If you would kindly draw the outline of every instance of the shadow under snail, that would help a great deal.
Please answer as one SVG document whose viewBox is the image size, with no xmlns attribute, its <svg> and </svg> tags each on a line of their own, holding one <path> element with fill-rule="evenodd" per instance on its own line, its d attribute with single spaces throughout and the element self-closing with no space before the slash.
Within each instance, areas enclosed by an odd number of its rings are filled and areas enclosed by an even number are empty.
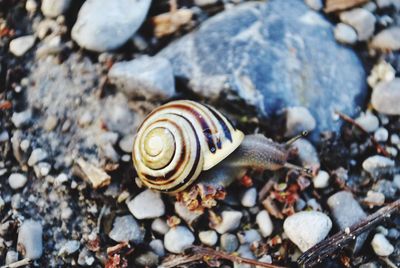
<svg viewBox="0 0 400 268">
<path fill-rule="evenodd" d="M 245 135 L 240 130 L 236 129 L 228 119 L 213 107 L 188 100 L 179 100 L 170 102 L 157 108 L 148 115 L 139 128 L 134 141 L 132 156 L 133 162 L 139 178 L 143 184 L 152 189 L 169 193 L 176 193 L 184 190 L 190 185 L 201 175 L 202 182 L 226 186 L 235 179 L 244 175 L 248 168 L 263 170 L 277 170 L 284 167 L 309 172 L 307 169 L 288 163 L 290 145 L 304 134 L 295 137 L 284 144 L 277 143 L 259 134 Z"/>
</svg>

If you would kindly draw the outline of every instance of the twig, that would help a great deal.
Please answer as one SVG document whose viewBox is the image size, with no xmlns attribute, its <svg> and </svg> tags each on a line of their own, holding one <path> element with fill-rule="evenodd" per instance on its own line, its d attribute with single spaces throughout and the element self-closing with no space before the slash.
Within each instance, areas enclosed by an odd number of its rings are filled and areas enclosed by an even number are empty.
<svg viewBox="0 0 400 268">
<path fill-rule="evenodd" d="M 374 213 L 370 215 L 364 219 L 344 230 L 337 233 L 331 237 L 326 239 L 314 246 L 310 249 L 301 255 L 297 261 L 300 266 L 304 267 L 311 267 L 332 255 L 338 250 L 342 248 L 355 239 L 359 235 L 364 232 L 376 226 L 389 217 L 393 214 L 399 212 L 400 208 L 400 199 L 399 199 L 383 207 Z"/>
<path fill-rule="evenodd" d="M 376 140 L 373 135 L 369 134 L 362 126 L 353 119 L 350 117 L 338 111 L 335 111 L 336 114 L 343 120 L 353 125 L 368 136 L 371 141 L 375 147 L 378 153 L 382 153 L 383 155 L 387 157 L 390 156 L 390 155 L 383 146 L 380 145 Z"/>
<path fill-rule="evenodd" d="M 27 258 L 25 258 L 19 261 L 17 261 L 7 265 L 1 266 L 1 268 L 17 268 L 23 266 L 29 265 L 31 263 L 31 259 Z"/>
<path fill-rule="evenodd" d="M 171 258 L 168 258 L 164 260 L 160 267 L 165 268 L 170 268 L 177 267 L 177 266 L 189 263 L 200 261 L 205 257 L 199 254 L 194 254 L 196 255 L 170 255 Z"/>
</svg>

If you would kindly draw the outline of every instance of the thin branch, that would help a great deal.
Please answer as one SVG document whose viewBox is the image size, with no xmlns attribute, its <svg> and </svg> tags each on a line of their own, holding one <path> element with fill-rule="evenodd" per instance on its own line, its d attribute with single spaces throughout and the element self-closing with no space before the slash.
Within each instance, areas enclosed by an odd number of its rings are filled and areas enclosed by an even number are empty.
<svg viewBox="0 0 400 268">
<path fill-rule="evenodd" d="M 321 262 L 332 255 L 338 250 L 342 248 L 352 241 L 356 239 L 357 236 L 364 232 L 373 228 L 389 217 L 393 214 L 399 212 L 400 208 L 400 199 L 399 199 L 383 207 L 374 213 L 370 215 L 364 219 L 344 230 L 337 233 L 331 237 L 326 239 L 314 246 L 310 249 L 301 255 L 297 261 L 300 266 L 304 267 L 311 267 Z"/>
<path fill-rule="evenodd" d="M 3 268 L 16 268 L 28 265 L 31 263 L 31 259 L 27 258 L 24 258 L 24 259 L 2 266 L 0 267 Z"/>
<path fill-rule="evenodd" d="M 335 111 L 336 114 L 343 120 L 353 125 L 368 136 L 371 141 L 375 147 L 378 153 L 382 153 L 383 155 L 387 157 L 390 156 L 390 155 L 383 146 L 380 145 L 376 140 L 373 135 L 372 135 L 365 130 L 365 128 L 358 123 L 353 119 L 345 114 L 342 113 L 338 111 Z"/>
<path fill-rule="evenodd" d="M 171 268 L 175 267 L 189 263 L 197 262 L 202 260 L 204 256 L 199 254 L 196 254 L 192 255 L 170 255 L 170 257 L 165 259 L 161 265 L 160 267 L 165 268 Z"/>
</svg>

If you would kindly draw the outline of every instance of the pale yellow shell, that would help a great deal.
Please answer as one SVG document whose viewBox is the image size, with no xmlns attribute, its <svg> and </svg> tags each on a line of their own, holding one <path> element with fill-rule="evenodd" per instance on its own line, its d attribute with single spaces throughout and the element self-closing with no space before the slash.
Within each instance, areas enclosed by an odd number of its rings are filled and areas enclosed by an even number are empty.
<svg viewBox="0 0 400 268">
<path fill-rule="evenodd" d="M 202 170 L 207 170 L 213 167 L 225 158 L 241 144 L 244 134 L 239 130 L 235 129 L 228 119 L 212 107 L 200 104 L 194 101 L 182 100 L 168 103 L 154 110 L 144 121 L 139 129 L 134 142 L 133 155 L 133 162 L 139 177 L 146 186 L 153 189 L 173 193 L 182 191 L 192 183 L 199 175 Z"/>
</svg>

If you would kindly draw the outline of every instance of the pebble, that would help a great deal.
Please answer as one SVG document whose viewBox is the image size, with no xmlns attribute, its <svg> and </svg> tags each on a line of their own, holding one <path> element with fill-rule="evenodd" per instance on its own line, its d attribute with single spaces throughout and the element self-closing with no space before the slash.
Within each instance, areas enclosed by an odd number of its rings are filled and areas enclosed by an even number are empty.
<svg viewBox="0 0 400 268">
<path fill-rule="evenodd" d="M 222 250 L 228 253 L 232 253 L 233 252 L 239 247 L 239 243 L 237 238 L 236 235 L 228 233 L 224 233 L 226 234 L 221 235 L 220 242 L 220 246 Z"/>
<path fill-rule="evenodd" d="M 318 170 L 320 166 L 320 163 L 317 151 L 311 142 L 306 139 L 302 138 L 293 143 L 293 147 L 297 148 L 298 156 L 302 166 L 307 168 L 311 168 L 313 170 Z"/>
<path fill-rule="evenodd" d="M 199 238 L 202 243 L 208 246 L 213 246 L 217 243 L 218 237 L 217 233 L 213 230 L 206 230 L 208 231 L 203 231 L 199 232 Z"/>
<path fill-rule="evenodd" d="M 321 241 L 327 236 L 329 232 L 332 227 L 332 223 L 329 217 L 323 213 L 319 212 L 311 211 L 303 211 L 294 214 L 285 219 L 283 226 L 284 230 L 286 234 L 293 243 L 297 245 L 302 252 L 306 251 L 313 246 Z"/>
<path fill-rule="evenodd" d="M 184 203 L 176 201 L 174 206 L 175 210 L 175 211 L 179 216 L 181 218 L 189 225 L 193 225 L 191 224 L 196 221 L 203 213 L 202 211 L 191 210 L 190 211 Z"/>
<path fill-rule="evenodd" d="M 77 261 L 79 265 L 84 266 L 91 266 L 95 260 L 90 251 L 85 247 L 80 251 L 78 258 L 78 261 Z"/>
<path fill-rule="evenodd" d="M 90 185 L 95 189 L 96 189 L 109 185 L 111 182 L 111 177 L 102 169 L 88 162 L 81 158 L 78 158 L 75 162 L 80 171 L 78 175 L 83 179 L 90 182 Z"/>
<path fill-rule="evenodd" d="M 398 90 L 400 86 L 400 78 L 396 78 L 391 81 L 378 83 L 373 89 L 371 99 L 371 103 L 374 109 L 381 113 L 388 115 L 400 115 L 400 105 L 397 104 L 400 102 L 400 90 Z"/>
<path fill-rule="evenodd" d="M 14 127 L 20 128 L 28 125 L 31 121 L 32 117 L 32 113 L 30 109 L 27 109 L 27 110 L 20 112 L 14 112 L 11 118 L 12 123 L 16 126 Z"/>
<path fill-rule="evenodd" d="M 397 188 L 399 191 L 400 189 L 400 174 L 396 174 L 395 176 L 394 174 L 393 183 Z"/>
<path fill-rule="evenodd" d="M 329 180 L 330 176 L 329 175 L 326 171 L 322 170 L 319 170 L 318 174 L 313 179 L 313 183 L 314 187 L 318 189 L 325 188 L 328 186 L 329 186 Z"/>
<path fill-rule="evenodd" d="M 394 167 L 395 165 L 395 161 L 383 156 L 379 155 L 369 156 L 366 160 L 363 161 L 362 165 L 363 169 L 373 176 L 377 176 L 380 172 L 386 171 Z"/>
<path fill-rule="evenodd" d="M 298 135 L 304 131 L 311 131 L 315 129 L 316 125 L 316 121 L 312 114 L 311 113 L 306 107 L 300 106 L 296 106 L 294 107 L 290 107 L 286 109 L 286 126 L 285 137 L 292 137 Z"/>
<path fill-rule="evenodd" d="M 381 193 L 385 196 L 386 199 L 396 199 L 397 186 L 391 181 L 384 179 L 380 179 L 372 186 L 372 190 Z"/>
<path fill-rule="evenodd" d="M 9 49 L 11 53 L 18 57 L 22 56 L 23 55 L 34 45 L 35 41 L 35 37 L 32 35 L 26 35 L 28 36 L 24 36 L 16 38 L 11 41 L 9 45 Z"/>
<path fill-rule="evenodd" d="M 265 210 L 263 210 L 259 212 L 256 217 L 256 223 L 257 223 L 261 233 L 263 237 L 267 237 L 271 235 L 273 231 L 273 224 L 269 215 L 267 211 Z"/>
<path fill-rule="evenodd" d="M 385 51 L 392 51 L 399 50 L 400 48 L 400 27 L 394 27 L 386 29 L 385 29 L 380 32 L 374 36 L 370 44 L 371 48 L 379 49 Z"/>
<path fill-rule="evenodd" d="M 395 77 L 396 71 L 391 64 L 383 60 L 382 60 L 373 66 L 373 67 L 367 79 L 368 84 L 373 88 L 380 82 L 388 82 L 392 81 Z"/>
<path fill-rule="evenodd" d="M 72 0 L 43 0 L 41 6 L 41 10 L 43 14 L 47 17 L 52 18 L 54 18 L 66 12 L 70 5 L 71 1 Z"/>
<path fill-rule="evenodd" d="M 379 125 L 379 120 L 375 115 L 370 112 L 365 112 L 367 113 L 362 113 L 359 117 L 355 119 L 356 123 L 357 123 L 361 126 L 368 132 L 373 132 L 378 129 Z"/>
<path fill-rule="evenodd" d="M 382 256 L 385 257 L 390 255 L 394 252 L 394 248 L 393 246 L 386 238 L 383 234 L 377 233 L 379 234 L 375 234 L 374 237 L 371 242 L 371 245 L 374 251 L 378 256 Z"/>
<path fill-rule="evenodd" d="M 374 134 L 374 137 L 377 142 L 385 142 L 387 141 L 389 137 L 389 133 L 387 129 L 382 127 L 381 127 L 377 129 Z"/>
<path fill-rule="evenodd" d="M 18 233 L 18 239 L 17 243 L 18 243 L 17 247 L 19 252 L 21 253 L 23 257 L 32 259 L 33 260 L 39 259 L 42 255 L 43 251 L 43 246 L 42 237 L 43 229 L 41 223 L 36 221 L 30 220 L 25 220 L 20 227 Z"/>
<path fill-rule="evenodd" d="M 68 256 L 74 253 L 79 250 L 80 246 L 80 242 L 76 240 L 70 240 L 66 242 L 65 242 L 63 246 L 61 247 L 59 251 L 58 256 Z"/>
<path fill-rule="evenodd" d="M 367 216 L 357 201 L 356 201 L 351 193 L 345 191 L 341 191 L 334 194 L 328 198 L 327 203 L 332 213 L 332 215 L 337 225 L 339 226 L 340 230 L 344 230 L 354 224 L 365 218 Z M 357 237 L 357 239 L 353 251 L 356 252 L 360 249 L 368 236 L 368 232 L 367 232 Z"/>
<path fill-rule="evenodd" d="M 127 202 L 128 209 L 132 213 L 134 217 L 140 220 L 143 219 L 150 219 L 159 217 L 165 215 L 165 206 L 163 201 L 159 192 L 157 192 L 147 189 L 139 194 L 131 200 Z"/>
<path fill-rule="evenodd" d="M 357 41 L 357 34 L 355 30 L 350 26 L 344 23 L 339 23 L 335 26 L 334 31 L 334 35 L 337 41 L 341 43 L 346 44 L 352 45 L 356 43 Z"/>
<path fill-rule="evenodd" d="M 142 243 L 145 235 L 145 229 L 141 228 L 135 219 L 130 215 L 124 215 L 126 216 L 116 217 L 113 224 L 113 227 L 109 234 L 110 238 L 117 242 L 130 241 L 136 244 Z"/>
<path fill-rule="evenodd" d="M 250 244 L 254 242 L 262 240 L 262 238 L 258 231 L 254 229 L 250 229 L 248 230 L 242 231 L 237 234 L 240 244 L 246 244 L 246 243 Z"/>
<path fill-rule="evenodd" d="M 27 182 L 27 178 L 25 175 L 18 173 L 13 173 L 9 176 L 8 180 L 10 187 L 15 190 L 19 189 L 23 187 L 24 187 Z"/>
<path fill-rule="evenodd" d="M 164 245 L 166 249 L 170 252 L 175 253 L 183 253 L 184 250 L 192 245 L 195 239 L 195 238 L 192 233 L 189 229 L 183 226 L 178 226 L 170 229 L 166 234 L 164 238 Z"/>
<path fill-rule="evenodd" d="M 364 202 L 372 207 L 377 206 L 381 206 L 384 204 L 385 200 L 385 195 L 379 192 L 377 192 L 369 190 L 367 193 L 367 195 L 365 199 L 364 197 Z"/>
<path fill-rule="evenodd" d="M 28 160 L 27 164 L 32 167 L 33 166 L 39 162 L 40 162 L 46 159 L 48 156 L 47 152 L 40 148 L 37 148 L 33 150 Z"/>
<path fill-rule="evenodd" d="M 340 20 L 345 23 L 351 26 L 356 30 L 358 37 L 358 41 L 365 41 L 369 39 L 373 34 L 375 29 L 375 25 L 376 19 L 374 15 L 366 9 L 360 8 L 355 8 L 341 13 L 340 14 Z"/>
<path fill-rule="evenodd" d="M 18 210 L 21 206 L 21 194 L 17 193 L 18 194 L 14 194 L 11 198 L 11 206 L 14 210 Z"/>
<path fill-rule="evenodd" d="M 239 227 L 243 214 L 239 211 L 224 211 L 221 213 L 222 221 L 218 224 L 214 228 L 218 233 L 223 234 L 227 232 L 233 231 Z"/>
<path fill-rule="evenodd" d="M 324 5 L 323 4 L 322 0 L 305 0 L 305 2 L 308 6 L 314 10 L 318 11 L 322 9 Z"/>
<path fill-rule="evenodd" d="M 165 255 L 165 251 L 163 243 L 164 242 L 160 239 L 155 239 L 150 242 L 149 245 L 151 248 L 158 256 L 163 257 Z"/>
<path fill-rule="evenodd" d="M 162 235 L 164 235 L 168 232 L 170 228 L 166 222 L 166 221 L 160 218 L 157 218 L 152 222 L 151 229 L 156 232 Z"/>
<path fill-rule="evenodd" d="M 252 188 L 247 189 L 244 193 L 241 199 L 241 202 L 242 206 L 247 207 L 252 207 L 256 205 L 257 199 L 257 192 L 256 188 L 252 187 Z"/>
<path fill-rule="evenodd" d="M 100 0 L 94 1 L 85 1 L 79 12 L 78 17 L 72 29 L 71 35 L 73 40 L 77 42 L 81 47 L 98 52 L 102 52 L 115 49 L 124 44 L 139 28 L 145 19 L 152 0 L 122 0 L 116 1 Z"/>
<path fill-rule="evenodd" d="M 20 147 L 23 152 L 27 152 L 30 147 L 30 141 L 26 139 L 25 139 L 21 141 L 20 146 Z"/>
<path fill-rule="evenodd" d="M 135 135 L 126 135 L 120 140 L 118 144 L 119 144 L 120 149 L 126 153 L 131 153 L 133 148 L 134 136 Z"/>
<path fill-rule="evenodd" d="M 159 256 L 153 252 L 152 251 L 148 251 L 148 252 L 143 253 L 136 257 L 135 260 L 135 264 L 145 267 L 156 267 L 159 262 Z"/>
<path fill-rule="evenodd" d="M 144 97 L 151 100 L 162 98 L 164 99 L 172 97 L 175 93 L 175 82 L 172 67 L 168 59 L 160 57 L 152 57 L 144 56 L 130 61 L 118 62 L 113 65 L 108 74 L 109 81 L 117 86 L 117 89 L 121 91 L 129 97 L 131 98 L 136 97 Z"/>
<path fill-rule="evenodd" d="M 10 264 L 15 262 L 18 261 L 18 253 L 16 251 L 12 250 L 8 250 L 6 254 L 5 260 L 5 264 Z"/>
<path fill-rule="evenodd" d="M 26 11 L 31 14 L 35 13 L 38 7 L 38 5 L 36 1 L 34 0 L 27 0 L 25 6 Z"/>
<path fill-rule="evenodd" d="M 5 202 L 3 198 L 0 196 L 0 213 L 2 211 L 5 206 Z"/>
</svg>

